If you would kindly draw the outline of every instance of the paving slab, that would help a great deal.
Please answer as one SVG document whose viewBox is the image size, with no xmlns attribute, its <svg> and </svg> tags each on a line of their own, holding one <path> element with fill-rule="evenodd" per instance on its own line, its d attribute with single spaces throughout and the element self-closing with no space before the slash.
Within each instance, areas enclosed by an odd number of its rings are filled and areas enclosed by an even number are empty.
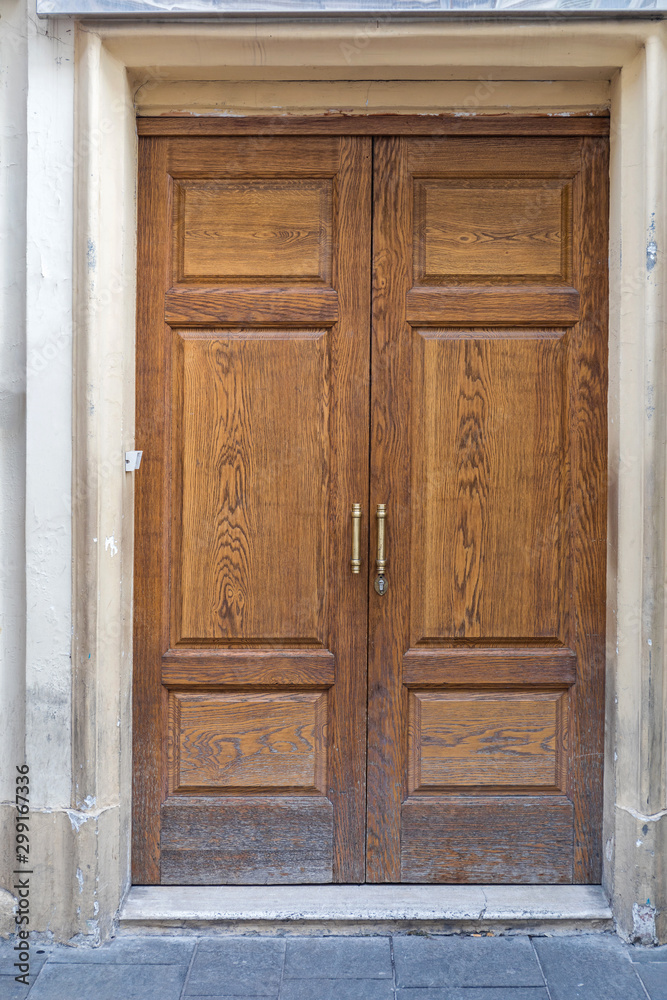
<svg viewBox="0 0 667 1000">
<path fill-rule="evenodd" d="M 238 938 L 206 938 L 199 941 L 186 986 L 185 996 L 195 996 L 228 995 L 241 997 L 258 996 L 277 996 L 282 976 L 285 952 L 285 941 L 268 938 Z"/>
<path fill-rule="evenodd" d="M 16 974 L 13 968 L 13 963 L 18 960 L 15 946 L 18 940 L 13 936 L 12 938 L 0 940 L 0 976 L 11 975 L 12 977 Z M 31 977 L 36 974 L 53 951 L 53 946 L 30 941 L 29 945 Z"/>
<path fill-rule="evenodd" d="M 482 938 L 450 936 L 429 938 L 406 936 L 396 936 L 393 941 L 397 985 L 404 987 L 427 987 L 440 986 L 483 987 L 516 986 L 543 987 L 544 981 L 529 938 L 511 937 Z"/>
<path fill-rule="evenodd" d="M 397 1000 L 550 1000 L 546 988 L 500 987 L 466 988 L 445 987 L 443 988 L 432 988 L 398 989 L 397 994 Z"/>
<path fill-rule="evenodd" d="M 283 983 L 280 994 L 280 1000 L 393 1000 L 394 996 L 393 986 L 391 981 L 375 979 L 309 979 L 292 979 Z"/>
<path fill-rule="evenodd" d="M 667 963 L 667 945 L 654 947 L 646 946 L 636 945 L 634 946 L 628 946 L 627 950 L 630 958 L 633 963 Z"/>
<path fill-rule="evenodd" d="M 651 963 L 647 962 L 643 962 L 637 965 L 636 970 L 650 996 L 651 1000 L 667 1000 L 667 962 Z"/>
<path fill-rule="evenodd" d="M 18 961 L 18 953 L 15 947 L 18 942 L 15 936 L 10 937 L 12 938 L 0 940 L 0 1000 L 24 1000 L 37 976 L 53 949 L 51 945 L 44 945 L 39 942 L 29 942 L 29 949 L 30 961 L 29 986 L 16 982 L 14 977 L 20 974 L 20 970 L 14 968 L 14 963 Z"/>
<path fill-rule="evenodd" d="M 2 975 L 0 978 L 0 1000 L 24 1000 L 28 995 L 30 987 L 16 982 L 13 976 L 8 976 Z M 29 980 L 32 984 L 32 975 Z"/>
<path fill-rule="evenodd" d="M 534 938 L 533 942 L 543 970 L 552 1000 L 646 1000 L 646 994 L 636 974 L 636 968 L 629 960 L 627 950 L 619 940 L 606 936 Z"/>
<path fill-rule="evenodd" d="M 395 1000 L 648 1000 L 667 1000 L 667 946 L 656 948 L 626 945 L 610 933 L 548 937 L 396 933 L 392 936 L 302 935 L 252 937 L 209 934 L 199 937 L 182 933 L 123 935 L 98 948 L 31 944 L 31 988 L 15 982 L 12 966 L 16 958 L 13 940 L 0 941 L 0 1000 L 155 1000 L 353 1000 L 394 1000 L 391 953 L 393 945 L 398 989 Z M 498 896 L 494 903 L 501 912 L 502 899 Z"/>
<path fill-rule="evenodd" d="M 96 948 L 62 946 L 54 948 L 49 958 L 49 963 L 82 964 L 170 964 L 188 966 L 197 942 L 195 938 L 170 936 L 162 938 L 153 936 L 135 937 L 127 936 L 115 939 Z"/>
<path fill-rule="evenodd" d="M 186 967 L 174 965 L 91 965 L 85 968 L 80 964 L 47 963 L 40 972 L 29 994 L 29 1000 L 116 1000 L 179 1000 L 187 972 Z"/>
<path fill-rule="evenodd" d="M 284 979 L 300 978 L 335 979 L 389 979 L 393 978 L 390 942 L 389 938 L 362 938 L 340 937 L 318 938 L 307 937 L 287 940 Z"/>
</svg>

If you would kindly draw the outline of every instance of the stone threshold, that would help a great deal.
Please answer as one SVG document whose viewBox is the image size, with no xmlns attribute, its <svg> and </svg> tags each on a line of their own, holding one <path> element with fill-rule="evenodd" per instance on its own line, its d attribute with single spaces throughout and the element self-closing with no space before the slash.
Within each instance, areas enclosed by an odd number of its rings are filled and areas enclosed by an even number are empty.
<svg viewBox="0 0 667 1000">
<path fill-rule="evenodd" d="M 132 886 L 119 913 L 119 934 L 173 933 L 190 934 L 350 934 L 433 933 L 554 934 L 613 930 L 612 912 L 601 886 L 530 885 L 526 886 L 322 885 L 292 886 Z"/>
</svg>

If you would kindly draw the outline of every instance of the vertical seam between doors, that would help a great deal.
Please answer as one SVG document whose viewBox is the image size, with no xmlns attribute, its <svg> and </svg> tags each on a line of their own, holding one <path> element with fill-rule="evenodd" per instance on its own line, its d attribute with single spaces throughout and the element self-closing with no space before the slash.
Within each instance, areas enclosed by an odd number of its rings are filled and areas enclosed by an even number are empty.
<svg viewBox="0 0 667 1000">
<path fill-rule="evenodd" d="M 370 147 L 371 152 L 370 163 L 371 176 L 370 191 L 370 249 L 368 265 L 370 269 L 369 324 L 369 333 L 368 402 L 368 453 L 367 457 L 368 479 L 368 541 L 367 545 L 368 575 L 366 598 L 367 639 L 366 644 L 366 721 L 365 788 L 364 859 L 364 884 L 368 881 L 367 863 L 368 847 L 368 793 L 369 705 L 370 692 L 369 681 L 370 654 L 371 590 L 373 578 L 372 553 L 372 534 L 371 477 L 372 473 L 371 462 L 373 444 L 372 433 L 373 339 L 374 335 L 373 316 L 374 290 L 374 267 L 375 183 L 375 155 L 376 139 L 372 136 Z"/>
</svg>

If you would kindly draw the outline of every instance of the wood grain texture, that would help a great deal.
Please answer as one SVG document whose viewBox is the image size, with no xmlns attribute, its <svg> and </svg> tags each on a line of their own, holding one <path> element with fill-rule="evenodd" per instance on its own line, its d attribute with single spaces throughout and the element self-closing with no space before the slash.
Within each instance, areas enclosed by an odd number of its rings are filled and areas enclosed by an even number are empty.
<svg viewBox="0 0 667 1000">
<path fill-rule="evenodd" d="M 606 500 L 607 119 L 449 119 L 439 116 L 362 116 L 356 119 L 145 119 L 140 147 L 139 292 L 137 314 L 137 446 L 146 454 L 136 485 L 133 879 L 174 884 L 341 882 L 598 882 L 600 874 Z M 375 555 L 375 506 L 387 504 L 387 594 L 377 596 L 367 569 Z M 351 503 L 362 503 L 362 574 L 349 573 Z M 371 212 L 371 148 L 375 149 L 373 216 Z"/>
<path fill-rule="evenodd" d="M 305 324 L 316 326 L 331 326 L 339 319 L 338 296 L 335 291 L 313 289 L 276 287 L 269 292 L 253 288 L 231 288 L 217 287 L 209 288 L 181 286 L 170 289 L 165 298 L 165 322 L 172 326 L 254 326 L 272 323 L 284 325 Z"/>
<path fill-rule="evenodd" d="M 412 438 L 413 495 L 420 500 L 413 506 L 412 591 L 412 645 L 437 638 L 540 639 L 562 640 L 561 627 L 563 588 L 561 571 L 563 488 L 560 470 L 566 445 L 567 396 L 565 376 L 567 345 L 562 331 L 496 332 L 420 330 L 413 333 Z"/>
<path fill-rule="evenodd" d="M 324 644 L 327 610 L 325 556 L 328 546 L 328 512 L 330 471 L 329 406 L 329 346 L 326 332 L 314 330 L 255 330 L 174 332 L 174 460 L 182 491 L 173 511 L 174 575 L 172 644 L 202 640 L 304 640 Z M 285 379 L 286 372 L 299 372 L 298 379 Z"/>
<path fill-rule="evenodd" d="M 382 137 L 374 142 L 374 174 L 373 301 L 371 400 L 371 513 L 376 511 L 378 502 L 386 504 L 387 593 L 381 598 L 369 587 L 369 631 L 367 880 L 371 882 L 400 882 L 401 804 L 404 786 L 405 726 L 401 667 L 402 657 L 409 645 L 409 589 L 405 586 L 410 570 L 410 506 L 409 451 L 410 401 L 411 355 L 409 333 L 405 318 L 405 297 L 411 282 L 412 201 L 407 171 L 407 139 Z"/>
<path fill-rule="evenodd" d="M 446 142 L 447 150 L 443 156 L 443 140 L 439 138 L 416 138 L 409 141 L 407 168 L 412 179 L 427 178 L 442 180 L 446 178 L 484 179 L 485 183 L 499 182 L 501 178 L 525 178 L 570 181 L 580 169 L 581 140 L 574 126 L 574 134 L 567 138 L 567 131 L 548 133 L 548 122 L 542 122 L 543 131 L 523 140 L 519 131 L 513 132 L 508 120 L 508 131 L 486 136 L 474 132 L 458 135 L 454 141 Z"/>
<path fill-rule="evenodd" d="M 553 326 L 558 324 L 571 325 L 579 319 L 580 299 L 579 293 L 575 289 L 548 288 L 536 290 L 535 286 L 483 287 L 416 287 L 407 292 L 407 318 L 409 323 L 416 327 L 423 325 L 448 325 L 463 324 L 484 327 L 496 324 L 517 328 L 523 325 L 533 327 L 538 323 Z"/>
<path fill-rule="evenodd" d="M 560 117 L 532 115 L 528 116 L 486 115 L 463 117 L 451 114 L 431 115 L 387 114 L 369 115 L 287 116 L 211 117 L 177 116 L 137 117 L 137 128 L 139 135 L 186 136 L 274 135 L 278 134 L 297 135 L 428 135 L 609 135 L 609 114 Z"/>
<path fill-rule="evenodd" d="M 191 179 L 219 180 L 225 178 L 259 179 L 332 178 L 336 175 L 340 162 L 340 137 L 304 136 L 296 140 L 289 136 L 250 134 L 229 135 L 223 139 L 203 135 L 201 130 L 206 128 L 206 119 L 201 119 L 200 130 L 197 135 L 192 131 L 179 138 L 175 134 L 168 145 L 167 164 L 170 174 L 178 180 Z M 221 155 L 222 143 L 225 155 Z"/>
<path fill-rule="evenodd" d="M 608 143 L 602 139 L 582 141 L 581 171 L 575 187 L 574 271 L 584 304 L 581 321 L 573 332 L 572 373 L 572 539 L 573 623 L 578 663 L 577 683 L 572 691 L 572 732 L 571 791 L 575 807 L 575 882 L 599 882 L 602 870 L 602 844 L 601 840 L 603 785 L 606 563 L 607 491 L 607 424 L 608 236 Z"/>
<path fill-rule="evenodd" d="M 564 796 L 543 796 L 475 797 L 462 795 L 437 798 L 420 797 L 405 801 L 402 810 L 401 875 L 404 882 L 502 884 L 571 883 L 573 874 L 572 803 Z"/>
<path fill-rule="evenodd" d="M 174 796 L 164 804 L 162 814 L 162 884 L 214 885 L 223 884 L 274 884 L 325 883 L 332 881 L 333 806 L 326 798 L 318 796 L 208 797 Z"/>
<path fill-rule="evenodd" d="M 329 284 L 331 279 L 332 247 L 332 183 L 330 179 L 315 180 L 286 178 L 270 179 L 182 180 L 175 185 L 174 202 L 174 282 L 198 282 L 204 284 L 267 284 L 296 283 Z"/>
<path fill-rule="evenodd" d="M 411 692 L 409 704 L 408 740 L 408 793 L 461 789 L 495 789 L 501 792 L 538 791 L 563 792 L 567 773 L 567 695 L 562 692 L 504 692 L 482 693 L 473 690 L 452 692 Z"/>
<path fill-rule="evenodd" d="M 160 657 L 168 645 L 168 595 L 164 579 L 168 569 L 168 503 L 164 485 L 168 467 L 168 444 L 164 417 L 166 406 L 166 374 L 169 369 L 168 335 L 163 318 L 165 290 L 169 283 L 168 273 L 170 188 L 166 168 L 166 141 L 151 138 L 139 144 L 138 265 L 136 359 L 136 448 L 143 450 L 142 474 L 135 479 L 135 534 L 133 656 L 133 783 L 132 880 L 139 884 L 155 884 L 160 880 L 160 804 L 165 793 L 166 771 L 163 738 L 166 715 L 166 695 L 160 684 Z"/>
<path fill-rule="evenodd" d="M 414 280 L 416 285 L 488 283 L 506 284 L 510 282 L 569 283 L 569 254 L 571 222 L 571 186 L 559 180 L 499 179 L 436 179 L 424 178 L 414 182 Z"/>
<path fill-rule="evenodd" d="M 257 687 L 266 688 L 288 686 L 303 688 L 310 687 L 330 687 L 335 681 L 335 658 L 329 650 L 306 649 L 220 649 L 211 647 L 199 649 L 170 649 L 162 656 L 162 684 L 169 688 L 184 687 L 225 687 L 242 688 Z"/>
<path fill-rule="evenodd" d="M 170 788 L 172 792 L 202 789 L 223 791 L 326 792 L 327 770 L 327 698 L 325 692 L 253 693 L 205 693 L 175 692 L 170 698 Z"/>
<path fill-rule="evenodd" d="M 367 659 L 369 562 L 365 559 L 357 576 L 348 571 L 351 548 L 351 503 L 360 502 L 363 511 L 368 510 L 369 399 L 368 384 L 371 343 L 371 221 L 372 147 L 370 139 L 343 138 L 340 144 L 341 167 L 337 178 L 336 210 L 340 221 L 334 258 L 334 286 L 338 291 L 341 317 L 332 345 L 333 391 L 331 402 L 331 432 L 337 443 L 333 456 L 330 508 L 332 543 L 328 568 L 333 609 L 329 648 L 337 655 L 335 696 L 330 703 L 329 743 L 337 752 L 332 753 L 329 773 L 330 795 L 334 808 L 333 879 L 337 882 L 363 882 L 365 874 L 366 755 L 367 735 Z M 369 552 L 368 518 L 361 517 L 361 552 Z"/>
<path fill-rule="evenodd" d="M 594 851 L 599 851 L 603 658 L 599 639 L 604 618 L 602 523 L 606 453 L 604 418 L 606 314 L 600 303 L 604 293 L 606 140 L 561 137 L 512 138 L 499 136 L 376 140 L 371 498 L 388 504 L 387 595 L 370 595 L 369 680 L 369 879 L 375 881 L 568 881 L 600 878 Z M 467 248 L 451 250 L 449 223 L 461 234 L 492 232 L 484 254 L 465 264 Z M 517 219 L 517 243 L 509 229 L 511 198 L 502 206 L 469 194 L 484 191 L 521 193 L 525 226 Z M 419 196 L 419 185 L 438 192 L 465 191 L 443 224 L 446 201 Z M 521 755 L 506 752 L 503 717 L 524 749 Z M 492 763 L 482 779 L 477 764 L 485 755 Z M 474 215 L 480 211 L 492 220 L 474 228 Z M 542 198 L 542 191 L 561 192 L 560 202 Z M 439 218 L 433 226 L 427 216 L 433 205 Z M 541 226 L 530 231 L 530 212 Z M 535 207 L 524 193 L 536 190 Z"/>
<path fill-rule="evenodd" d="M 139 648 L 135 735 L 145 757 L 150 810 L 138 811 L 152 837 L 150 873 L 137 881 L 187 882 L 360 881 L 364 871 L 366 635 L 366 564 L 358 577 L 349 573 L 351 503 L 367 504 L 369 323 L 370 311 L 370 142 L 362 138 L 238 138 L 141 140 L 162 153 L 142 176 L 143 246 L 154 267 L 139 271 L 140 292 L 152 303 L 141 320 L 138 383 L 154 422 L 138 421 L 137 438 L 157 473 L 150 483 L 151 508 L 139 490 L 138 522 L 147 526 L 137 577 L 155 596 L 147 603 L 140 585 L 135 620 L 155 655 L 147 670 Z M 266 200 L 272 184 L 275 204 L 270 230 L 279 242 L 235 264 L 218 232 L 221 190 L 238 197 L 237 215 L 259 213 L 255 196 Z M 195 252 L 185 286 L 172 286 L 172 259 L 183 258 L 186 226 L 169 199 L 172 182 L 206 190 L 194 239 L 204 242 L 206 212 L 215 217 L 214 238 Z M 280 235 L 295 210 L 310 212 L 313 191 L 327 203 L 316 227 L 319 289 L 303 287 L 313 278 L 312 235 L 304 236 L 292 257 L 279 254 Z M 166 707 L 172 691 L 172 792 L 166 783 L 169 730 Z M 240 801 L 237 807 L 212 805 L 209 790 L 219 799 Z M 147 851 L 141 826 L 135 825 L 137 851 Z M 305 206 L 284 193 L 308 190 Z M 368 525 L 363 523 L 362 546 L 368 545 Z M 176 775 L 176 746 L 184 765 Z M 218 284 L 190 283 L 201 277 Z M 232 744 L 240 753 L 224 757 Z"/>
<path fill-rule="evenodd" d="M 477 687 L 546 686 L 566 687 L 574 683 L 576 676 L 576 655 L 572 650 L 529 647 L 520 648 L 484 646 L 462 648 L 458 645 L 451 648 L 429 648 L 409 649 L 403 659 L 403 680 L 405 685 L 423 688 L 431 687 L 469 686 L 473 684 Z"/>
</svg>

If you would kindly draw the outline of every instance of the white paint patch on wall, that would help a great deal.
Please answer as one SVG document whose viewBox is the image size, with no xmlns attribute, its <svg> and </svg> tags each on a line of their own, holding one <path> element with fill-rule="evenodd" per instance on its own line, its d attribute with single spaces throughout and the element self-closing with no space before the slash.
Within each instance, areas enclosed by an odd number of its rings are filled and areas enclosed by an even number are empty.
<svg viewBox="0 0 667 1000">
<path fill-rule="evenodd" d="M 105 550 L 110 553 L 111 557 L 115 556 L 118 552 L 118 546 L 114 538 L 113 534 L 110 536 L 105 538 Z"/>
<path fill-rule="evenodd" d="M 656 944 L 656 926 L 655 922 L 656 908 L 650 905 L 650 900 L 645 904 L 633 903 L 633 940 L 638 943 L 645 945 L 652 945 Z"/>
<path fill-rule="evenodd" d="M 90 817 L 78 810 L 68 809 L 66 812 L 74 832 L 78 833 L 84 823 L 88 822 Z"/>
</svg>

